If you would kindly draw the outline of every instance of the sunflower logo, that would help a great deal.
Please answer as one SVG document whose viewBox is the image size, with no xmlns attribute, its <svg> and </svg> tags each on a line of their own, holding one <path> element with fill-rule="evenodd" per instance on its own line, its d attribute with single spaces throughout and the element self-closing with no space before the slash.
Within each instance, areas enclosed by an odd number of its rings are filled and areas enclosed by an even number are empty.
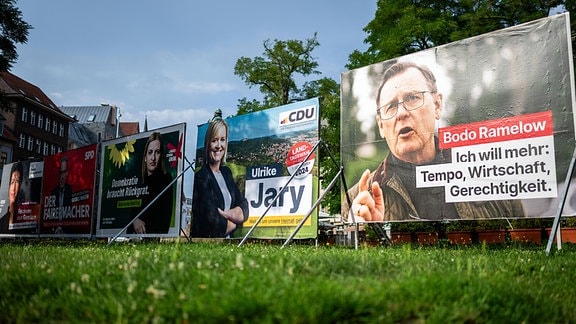
<svg viewBox="0 0 576 324">
<path fill-rule="evenodd" d="M 123 166 L 128 161 L 130 157 L 130 153 L 134 153 L 134 144 L 137 140 L 128 140 L 122 149 L 118 149 L 118 147 L 114 144 L 107 146 L 107 149 L 110 150 L 109 158 L 117 168 Z"/>
</svg>

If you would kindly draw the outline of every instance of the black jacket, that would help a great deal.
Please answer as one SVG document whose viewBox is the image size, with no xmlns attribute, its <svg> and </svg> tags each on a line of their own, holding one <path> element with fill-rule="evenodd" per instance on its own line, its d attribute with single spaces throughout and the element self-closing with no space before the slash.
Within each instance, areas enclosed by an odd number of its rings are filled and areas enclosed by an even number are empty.
<svg viewBox="0 0 576 324">
<path fill-rule="evenodd" d="M 193 195 L 192 212 L 191 237 L 203 237 L 222 238 L 226 236 L 227 220 L 219 214 L 217 208 L 224 210 L 231 209 L 238 206 L 242 208 L 244 216 L 244 222 L 248 217 L 248 204 L 247 200 L 242 194 L 234 181 L 231 170 L 227 167 L 221 165 L 220 170 L 226 183 L 228 189 L 231 195 L 231 206 L 224 206 L 224 198 L 214 175 L 208 166 L 204 166 L 195 174 Z"/>
<path fill-rule="evenodd" d="M 171 175 L 157 171 L 145 179 L 143 184 L 148 186 L 148 194 L 143 196 L 142 201 L 142 209 L 152 202 L 157 197 L 158 197 L 144 212 L 140 217 L 141 220 L 145 222 L 146 234 L 164 234 L 168 233 L 172 219 L 174 200 L 174 189 L 175 183 L 160 196 L 159 195 L 170 183 L 172 179 Z M 128 228 L 128 233 L 134 233 L 133 225 Z"/>
</svg>

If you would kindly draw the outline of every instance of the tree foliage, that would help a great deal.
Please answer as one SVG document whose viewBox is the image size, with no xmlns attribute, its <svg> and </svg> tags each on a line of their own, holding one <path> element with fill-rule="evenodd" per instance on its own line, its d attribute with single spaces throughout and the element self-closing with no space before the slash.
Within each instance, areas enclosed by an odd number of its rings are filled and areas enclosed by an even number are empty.
<svg viewBox="0 0 576 324">
<path fill-rule="evenodd" d="M 16 61 L 18 57 L 16 46 L 17 43 L 25 44 L 28 40 L 29 30 L 33 28 L 32 26 L 23 20 L 21 11 L 15 6 L 15 0 L 0 0 L 0 71 L 8 71 Z"/>
<path fill-rule="evenodd" d="M 249 87 L 257 86 L 264 97 L 263 102 L 255 100 L 251 101 L 245 98 L 239 100 L 238 114 L 251 112 L 286 104 L 293 100 L 303 99 L 298 97 L 300 90 L 295 81 L 296 75 L 307 76 L 321 73 L 317 70 L 318 64 L 312 55 L 313 50 L 319 45 L 316 32 L 313 37 L 304 41 L 296 40 L 289 40 L 285 41 L 277 40 L 272 41 L 267 40 L 263 43 L 264 51 L 262 55 L 254 58 L 241 57 L 235 64 L 234 73 L 240 77 Z"/>
<path fill-rule="evenodd" d="M 368 34 L 364 41 L 369 46 L 365 52 L 355 51 L 350 54 L 347 67 L 352 69 L 437 46 L 470 37 L 548 16 L 553 8 L 564 5 L 566 1 L 562 0 L 503 0 L 499 1 L 487 0 L 466 0 L 462 1 L 450 0 L 437 1 L 433 0 L 378 0 L 375 16 L 363 30 Z"/>
<path fill-rule="evenodd" d="M 264 42 L 264 52 L 262 56 L 251 59 L 244 57 L 238 59 L 235 68 L 235 73 L 250 87 L 257 86 L 264 97 L 262 102 L 255 99 L 250 100 L 246 98 L 239 99 L 237 114 L 240 115 L 278 106 L 297 100 L 320 97 L 320 114 L 321 122 L 320 136 L 331 152 L 322 151 L 320 155 L 320 171 L 321 185 L 324 189 L 339 171 L 340 115 L 340 93 L 339 84 L 331 78 L 323 78 L 305 82 L 301 88 L 296 85 L 296 75 L 304 77 L 321 73 L 317 70 L 318 64 L 312 55 L 313 50 L 319 45 L 316 32 L 313 37 L 304 41 L 296 40 L 281 41 L 277 40 Z M 323 206 L 328 207 L 329 211 L 336 213 L 340 211 L 340 183 L 338 182 L 325 197 Z"/>
<path fill-rule="evenodd" d="M 238 104 L 237 115 L 241 115 L 265 109 L 263 105 L 257 100 L 256 99 L 252 99 L 251 101 L 244 97 L 244 98 L 238 100 Z"/>
<path fill-rule="evenodd" d="M 326 188 L 339 171 L 340 159 L 340 86 L 337 82 L 330 78 L 324 78 L 310 82 L 306 82 L 301 92 L 302 98 L 309 98 L 320 97 L 320 116 L 321 120 L 320 137 L 326 145 L 330 152 L 320 150 L 320 171 L 321 187 Z M 322 205 L 327 208 L 330 213 L 335 214 L 340 212 L 341 202 L 340 185 L 340 181 L 337 181 L 332 189 L 325 195 Z"/>
</svg>

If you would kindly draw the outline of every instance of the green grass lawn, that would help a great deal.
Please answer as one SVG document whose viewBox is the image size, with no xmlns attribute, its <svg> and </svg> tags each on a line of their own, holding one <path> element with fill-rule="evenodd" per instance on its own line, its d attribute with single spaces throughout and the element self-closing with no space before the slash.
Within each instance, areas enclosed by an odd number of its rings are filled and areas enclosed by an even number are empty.
<svg viewBox="0 0 576 324">
<path fill-rule="evenodd" d="M 1 264 L 0 287 L 0 322 L 96 322 L 100 323 L 185 322 L 332 323 L 337 322 L 522 323 L 576 323 L 576 290 L 575 286 L 576 248 L 568 243 L 559 251 L 546 256 L 544 246 L 473 247 L 418 247 L 409 245 L 386 247 L 363 247 L 357 250 L 340 246 L 310 246 L 294 244 L 283 249 L 278 245 L 250 243 L 238 248 L 235 243 L 118 243 L 108 246 L 101 242 L 41 242 L 19 243 L 3 241 L 0 245 Z"/>
</svg>

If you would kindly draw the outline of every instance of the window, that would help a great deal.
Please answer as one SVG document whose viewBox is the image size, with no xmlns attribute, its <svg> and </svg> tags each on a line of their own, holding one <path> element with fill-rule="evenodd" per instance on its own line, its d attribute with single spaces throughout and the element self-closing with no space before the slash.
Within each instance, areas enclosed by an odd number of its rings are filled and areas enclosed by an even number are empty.
<svg viewBox="0 0 576 324">
<path fill-rule="evenodd" d="M 58 123 L 55 119 L 53 122 L 52 131 L 53 134 L 57 134 L 58 128 Z"/>
<path fill-rule="evenodd" d="M 46 117 L 45 131 L 49 132 L 50 131 L 51 121 L 49 117 Z"/>
<path fill-rule="evenodd" d="M 32 126 L 35 126 L 36 124 L 36 113 L 34 111 L 30 111 L 30 122 Z"/>
<path fill-rule="evenodd" d="M 56 146 L 53 144 L 51 144 L 51 155 L 57 154 L 56 153 Z"/>
<path fill-rule="evenodd" d="M 41 143 L 42 144 L 40 139 L 36 139 L 36 148 L 35 152 L 38 154 L 40 154 L 41 150 L 41 145 L 42 147 Z"/>
<path fill-rule="evenodd" d="M 27 149 L 29 151 L 33 151 L 34 140 L 33 139 L 30 135 L 28 138 L 28 142 Z"/>
<path fill-rule="evenodd" d="M 38 128 L 42 129 L 43 127 L 43 116 L 42 114 L 38 114 L 38 125 L 37 123 Z"/>
<path fill-rule="evenodd" d="M 43 155 L 46 156 L 48 155 L 48 143 L 44 142 L 43 149 Z"/>
<path fill-rule="evenodd" d="M 59 136 L 62 137 L 64 137 L 64 124 L 60 124 L 59 132 Z"/>
<path fill-rule="evenodd" d="M 23 107 L 22 110 L 22 120 L 23 122 L 27 122 L 28 116 L 28 109 L 25 107 Z"/>
<path fill-rule="evenodd" d="M 96 116 L 95 114 L 91 114 L 87 119 L 87 122 L 94 122 Z"/>
<path fill-rule="evenodd" d="M 26 137 L 25 135 L 21 133 L 20 136 L 19 143 L 19 147 L 23 149 L 24 147 L 25 149 L 26 141 Z"/>
<path fill-rule="evenodd" d="M 60 146 L 58 146 L 58 153 L 61 153 L 63 150 L 64 149 Z"/>
</svg>

